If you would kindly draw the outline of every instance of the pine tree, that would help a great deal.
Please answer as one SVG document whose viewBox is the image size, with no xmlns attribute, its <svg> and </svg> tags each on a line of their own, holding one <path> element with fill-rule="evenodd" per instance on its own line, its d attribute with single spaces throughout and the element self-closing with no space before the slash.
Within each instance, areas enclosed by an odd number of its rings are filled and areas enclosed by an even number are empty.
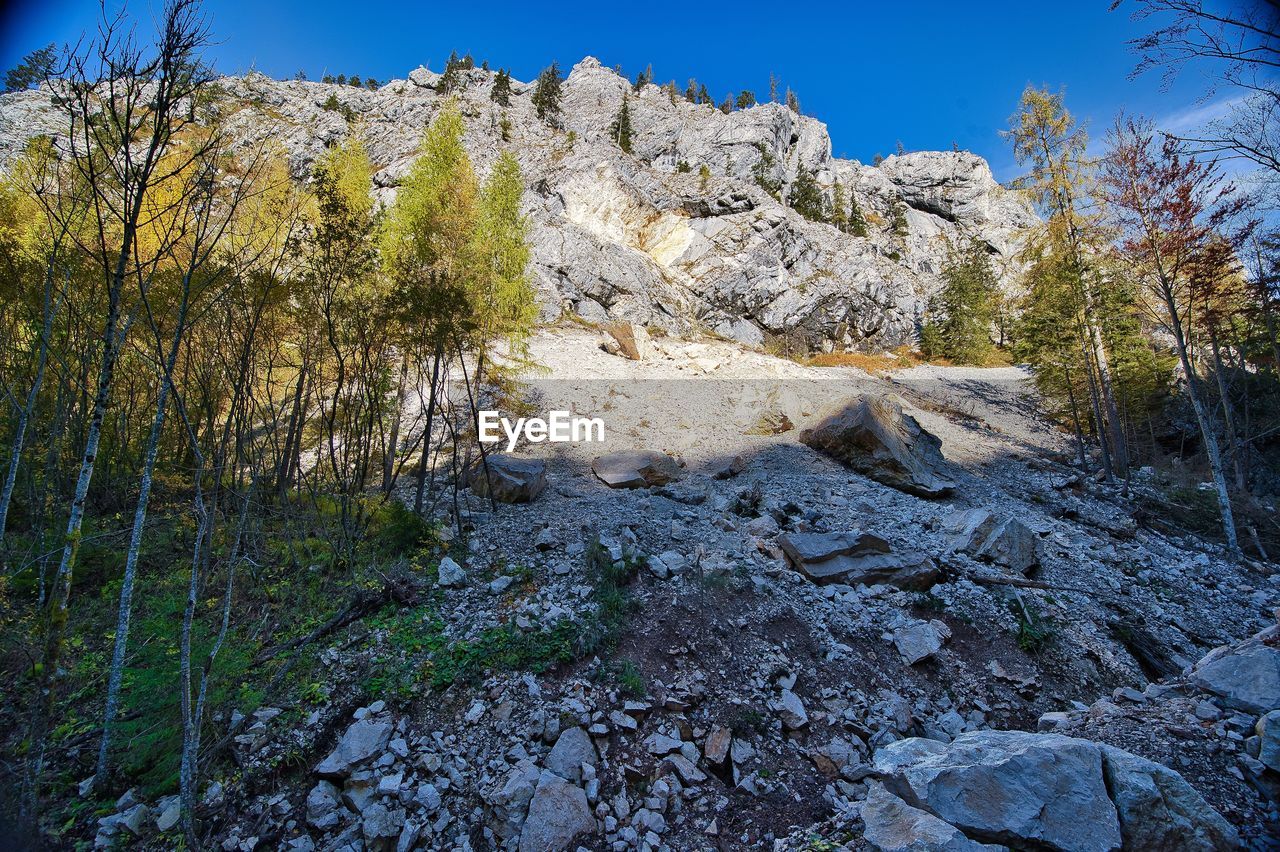
<svg viewBox="0 0 1280 852">
<path fill-rule="evenodd" d="M 699 180 L 700 190 L 704 192 L 707 190 L 711 177 L 711 172 L 708 166 L 704 163 L 699 166 Z"/>
<path fill-rule="evenodd" d="M 706 84 L 700 84 L 698 89 L 697 102 L 700 104 L 712 105 L 713 101 L 705 85 Z"/>
<path fill-rule="evenodd" d="M 684 94 L 685 100 L 690 103 L 698 103 L 698 84 L 694 78 L 690 78 Z"/>
<path fill-rule="evenodd" d="M 610 131 L 615 141 L 624 152 L 632 153 L 632 129 L 628 96 L 624 91 L 624 96 L 619 110 L 611 126 Z"/>
<path fill-rule="evenodd" d="M 362 86 L 364 81 L 358 75 L 354 75 L 348 79 L 348 85 L 358 88 Z"/>
<path fill-rule="evenodd" d="M 11 93 L 25 90 L 38 84 L 52 74 L 57 56 L 55 45 L 51 43 L 26 55 L 18 65 L 5 74 L 5 93 Z"/>
<path fill-rule="evenodd" d="M 561 110 L 561 95 L 562 81 L 558 64 L 554 61 L 550 66 L 543 70 L 538 77 L 531 99 L 539 118 L 555 127 L 559 125 Z"/>
<path fill-rule="evenodd" d="M 378 89 L 381 84 L 376 78 L 368 77 L 365 82 L 366 88 L 372 91 Z"/>
<path fill-rule="evenodd" d="M 455 51 L 451 53 L 437 87 L 441 93 L 448 94 L 462 87 L 463 83 L 461 72 L 462 68 L 462 63 Z"/>
<path fill-rule="evenodd" d="M 721 112 L 727 115 L 732 112 L 734 103 L 732 95 L 726 95 L 719 108 Z"/>
<path fill-rule="evenodd" d="M 801 165 L 791 187 L 787 203 L 797 212 L 811 221 L 828 222 L 829 216 L 827 202 L 813 172 Z"/>
<path fill-rule="evenodd" d="M 841 232 L 847 232 L 849 224 L 847 202 L 847 192 L 843 184 L 838 181 L 834 184 L 829 223 Z"/>
<path fill-rule="evenodd" d="M 754 93 L 748 90 L 743 90 L 737 98 L 736 105 L 738 109 L 746 109 L 756 105 L 756 99 Z"/>
<path fill-rule="evenodd" d="M 779 80 L 773 72 L 770 72 L 769 79 L 769 95 L 771 103 L 776 103 L 778 100 L 778 90 Z"/>
<path fill-rule="evenodd" d="M 633 90 L 637 93 L 641 92 L 645 86 L 652 82 L 652 65 L 648 65 L 644 71 L 638 74 L 633 85 Z"/>
<path fill-rule="evenodd" d="M 491 100 L 501 106 L 506 107 L 510 106 L 511 89 L 510 76 L 509 72 L 504 69 L 500 69 L 495 76 L 490 95 Z"/>
<path fill-rule="evenodd" d="M 756 142 L 755 146 L 760 156 L 752 168 L 752 174 L 756 184 L 766 191 L 772 197 L 779 200 L 781 188 L 781 182 L 774 175 L 774 168 L 776 164 L 776 159 L 772 151 L 767 148 L 763 142 Z"/>
<path fill-rule="evenodd" d="M 852 235 L 858 237 L 868 237 L 868 232 L 867 225 L 857 200 L 856 195 L 851 191 L 849 194 L 849 210 L 847 218 L 847 232 Z"/>
<path fill-rule="evenodd" d="M 801 114 L 800 104 L 797 95 L 788 87 L 786 91 L 786 104 L 789 109 L 798 115 Z"/>
<path fill-rule="evenodd" d="M 921 331 L 921 348 L 928 357 L 944 357 L 960 364 L 986 364 L 995 350 L 989 335 L 997 313 L 999 292 L 987 248 L 977 240 L 972 240 L 964 249 L 952 249 L 942 271 L 943 289 L 930 301 L 929 315 Z"/>
</svg>

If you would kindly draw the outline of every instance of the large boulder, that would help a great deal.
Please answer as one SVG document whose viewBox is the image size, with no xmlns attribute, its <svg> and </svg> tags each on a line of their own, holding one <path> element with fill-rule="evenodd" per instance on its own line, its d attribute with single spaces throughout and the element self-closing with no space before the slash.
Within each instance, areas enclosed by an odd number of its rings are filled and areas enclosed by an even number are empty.
<svg viewBox="0 0 1280 852">
<path fill-rule="evenodd" d="M 562 731 L 546 761 L 546 768 L 569 781 L 578 782 L 582 777 L 582 768 L 584 764 L 595 766 L 598 761 L 596 750 L 587 733 L 580 727 L 573 727 Z"/>
<path fill-rule="evenodd" d="M 353 768 L 384 752 L 390 739 L 392 731 L 392 724 L 389 719 L 365 718 L 357 721 L 348 727 L 334 749 L 315 769 L 315 774 L 323 778 L 342 778 L 349 774 Z"/>
<path fill-rule="evenodd" d="M 934 620 L 927 622 L 914 622 L 895 629 L 891 635 L 895 646 L 909 666 L 933 657 L 942 647 L 945 642 L 951 635 L 951 630 L 944 622 Z"/>
<path fill-rule="evenodd" d="M 644 326 L 628 322 L 615 322 L 607 325 L 605 329 L 611 339 L 606 348 L 629 359 L 638 361 L 651 359 L 653 353 L 652 344 L 648 333 Z"/>
<path fill-rule="evenodd" d="M 1280 640 L 1280 629 L 1272 627 L 1236 646 L 1216 649 L 1197 663 L 1191 674 L 1191 682 L 1203 689 L 1218 696 L 1227 707 L 1253 714 L 1264 714 L 1280 708 L 1280 649 L 1270 644 Z"/>
<path fill-rule="evenodd" d="M 528 503 L 537 498 L 547 486 L 546 463 L 540 460 L 518 458 L 502 454 L 491 454 L 476 463 L 470 475 L 470 485 L 473 493 L 481 497 L 492 496 L 498 503 Z"/>
<path fill-rule="evenodd" d="M 1206 851 L 1236 849 L 1240 843 L 1238 833 L 1176 771 L 1117 748 L 1102 744 L 1104 775 L 1119 817 L 1124 848 L 1138 850 L 1202 850 Z"/>
<path fill-rule="evenodd" d="M 886 775 L 885 786 L 906 801 L 920 806 L 977 840 L 1014 846 L 1078 852 L 1110 852 L 1121 847 L 1121 832 L 1116 809 L 1110 799 L 1103 779 L 1101 753 L 1094 743 L 1053 734 L 1033 734 L 1015 731 L 981 731 L 964 733 L 949 745 L 917 738 L 901 740 L 883 748 L 875 756 L 875 768 Z"/>
<path fill-rule="evenodd" d="M 949 745 L 916 737 L 895 742 L 875 753 L 875 767 L 892 793 L 963 831 L 970 839 L 1022 848 L 1057 850 L 1162 850 L 1194 852 L 1236 848 L 1240 842 L 1236 832 L 1176 771 L 1113 747 L 1057 734 L 1014 731 L 980 731 L 961 734 Z"/>
<path fill-rule="evenodd" d="M 892 553 L 887 541 L 874 535 L 857 531 L 818 533 L 791 533 L 778 537 L 777 542 L 790 566 L 817 583 L 874 584 L 888 584 L 911 590 L 928 590 L 937 580 L 940 572 L 932 560 L 922 553 Z"/>
<path fill-rule="evenodd" d="M 948 477 L 939 439 L 922 427 L 911 415 L 905 413 L 897 398 L 868 396 L 855 399 L 800 434 L 803 443 L 844 463 L 862 475 L 912 494 L 929 498 L 946 496 L 954 490 L 954 482 Z"/>
<path fill-rule="evenodd" d="M 596 831 L 597 826 L 585 793 L 582 789 L 551 772 L 545 770 L 540 777 L 521 831 L 518 847 L 519 852 L 558 852 L 570 848 L 576 838 Z"/>
<path fill-rule="evenodd" d="M 1019 519 L 998 517 L 987 510 L 978 508 L 955 512 L 946 519 L 945 525 L 950 537 L 950 545 L 953 550 L 965 552 L 974 558 L 997 564 L 1024 575 L 1039 562 L 1037 535 Z"/>
<path fill-rule="evenodd" d="M 679 464 L 671 457 L 656 451 L 642 450 L 616 452 L 597 457 L 592 463 L 592 470 L 599 479 L 611 488 L 636 488 L 662 485 L 680 478 L 682 474 Z"/>
<path fill-rule="evenodd" d="M 864 840 L 874 849 L 884 852 L 994 852 L 1002 847 L 978 843 L 969 839 L 957 828 L 925 811 L 910 806 L 878 784 L 873 784 L 861 806 L 860 814 L 864 824 Z"/>
</svg>

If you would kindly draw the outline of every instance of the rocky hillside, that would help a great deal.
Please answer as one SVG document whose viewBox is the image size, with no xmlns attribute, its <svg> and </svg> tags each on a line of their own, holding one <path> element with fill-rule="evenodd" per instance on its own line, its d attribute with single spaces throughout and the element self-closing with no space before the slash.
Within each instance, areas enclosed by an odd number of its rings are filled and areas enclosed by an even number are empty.
<svg viewBox="0 0 1280 852">
<path fill-rule="evenodd" d="M 530 355 L 547 370 L 526 389 L 539 408 L 601 413 L 609 426 L 604 443 L 538 444 L 490 457 L 491 473 L 463 494 L 469 536 L 422 578 L 421 602 L 390 618 L 360 620 L 318 641 L 319 694 L 221 719 L 239 771 L 210 781 L 203 810 L 223 850 L 818 850 L 1110 850 L 1274 848 L 1280 780 L 1280 657 L 1275 620 L 1280 584 L 1267 566 L 1237 563 L 1197 537 L 1147 526 L 1137 506 L 1159 483 L 1139 477 L 1130 497 L 1072 473 L 1065 437 L 1037 414 L 1037 402 L 1022 370 L 922 366 L 879 379 L 852 368 L 812 369 L 727 342 L 661 338 L 632 347 L 572 324 L 539 332 Z M 98 822 L 98 842 L 163 843 L 177 806 L 128 798 Z"/>
<path fill-rule="evenodd" d="M 458 97 L 467 122 L 467 146 L 482 172 L 504 147 L 517 153 L 527 182 L 526 204 L 532 221 L 533 268 L 546 320 L 571 312 L 590 320 L 623 319 L 680 332 L 700 328 L 754 346 L 776 335 L 812 348 L 883 348 L 910 340 L 928 297 L 940 287 L 938 275 L 950 244 L 975 236 L 987 245 L 1003 270 L 1013 269 L 1020 237 L 1037 219 L 1023 199 L 997 185 L 985 161 L 970 153 L 921 152 L 889 157 L 877 167 L 833 157 L 825 124 L 774 103 L 725 114 L 709 106 L 676 101 L 652 83 L 630 97 L 635 153 L 626 154 L 614 143 L 608 130 L 631 83 L 589 57 L 576 65 L 564 85 L 562 130 L 538 120 L 530 100 L 531 85 L 514 81 L 510 108 L 500 108 L 489 98 L 495 75 L 479 69 L 464 72 Z M 439 92 L 440 75 L 421 68 L 374 91 L 305 81 L 276 81 L 258 74 L 221 79 L 226 126 L 245 144 L 278 139 L 300 176 L 323 148 L 355 129 L 365 138 L 382 200 L 390 200 L 412 161 L 421 135 L 447 97 Z M 757 173 L 780 186 L 782 199 L 801 168 L 814 172 L 830 198 L 836 181 L 850 189 L 868 222 L 868 237 L 853 237 L 804 218 L 757 186 Z M 0 96 L 0 161 L 12 156 L 32 133 L 58 131 L 46 90 Z M 891 232 L 897 205 L 906 219 L 906 234 Z"/>
</svg>

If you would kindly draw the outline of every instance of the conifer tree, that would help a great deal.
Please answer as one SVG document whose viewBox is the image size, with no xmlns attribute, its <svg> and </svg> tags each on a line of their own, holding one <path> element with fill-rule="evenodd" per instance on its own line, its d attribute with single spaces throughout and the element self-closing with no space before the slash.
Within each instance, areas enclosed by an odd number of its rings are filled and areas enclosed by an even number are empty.
<svg viewBox="0 0 1280 852">
<path fill-rule="evenodd" d="M 619 110 L 611 126 L 610 130 L 614 140 L 625 153 L 632 153 L 632 135 L 633 131 L 631 122 L 628 96 L 624 91 L 624 96 Z"/>
<path fill-rule="evenodd" d="M 732 112 L 734 103 L 733 96 L 730 94 L 725 96 L 724 100 L 721 103 L 719 108 L 721 112 L 727 115 Z"/>
<path fill-rule="evenodd" d="M 705 85 L 706 84 L 700 84 L 698 90 L 697 99 L 697 103 L 711 105 L 713 101 Z"/>
<path fill-rule="evenodd" d="M 493 85 L 491 89 L 490 97 L 492 101 L 504 107 L 510 106 L 511 89 L 510 76 L 509 72 L 504 69 L 500 69 L 495 76 Z"/>
<path fill-rule="evenodd" d="M 776 199 L 780 199 L 781 183 L 774 175 L 774 168 L 776 164 L 776 158 L 763 142 L 756 142 L 755 146 L 760 156 L 752 168 L 752 173 L 755 183 Z"/>
<path fill-rule="evenodd" d="M 801 113 L 800 104 L 797 95 L 788 87 L 786 91 L 786 104 L 789 109 L 798 115 Z"/>
<path fill-rule="evenodd" d="M 25 90 L 40 83 L 52 73 L 57 57 L 57 51 L 54 44 L 50 44 L 26 55 L 18 65 L 5 74 L 5 93 L 11 93 Z"/>
<path fill-rule="evenodd" d="M 690 103 L 698 103 L 698 84 L 694 78 L 690 78 L 684 93 L 685 100 Z"/>
<path fill-rule="evenodd" d="M 862 237 L 866 237 L 868 233 L 867 225 L 857 200 L 856 194 L 851 191 L 849 193 L 849 210 L 847 216 L 847 232 L 853 236 Z"/>
<path fill-rule="evenodd" d="M 554 62 L 541 72 L 537 80 L 531 99 L 539 118 L 553 126 L 559 126 L 561 110 L 561 95 L 562 81 L 558 63 Z"/>
<path fill-rule="evenodd" d="M 748 90 L 743 90 L 737 98 L 736 105 L 738 109 L 746 109 L 756 105 L 756 99 L 754 93 Z"/>
<path fill-rule="evenodd" d="M 829 212 L 827 202 L 813 172 L 801 165 L 787 199 L 790 206 L 807 219 L 812 221 L 825 222 L 829 221 Z"/>
<path fill-rule="evenodd" d="M 960 364 L 983 364 L 988 362 L 994 349 L 990 334 L 997 312 L 999 296 L 995 275 L 986 246 L 975 239 L 962 249 L 952 248 L 942 272 L 944 287 L 930 302 L 929 315 L 922 329 L 920 338 L 921 348 L 928 357 L 944 357 Z"/>
<path fill-rule="evenodd" d="M 848 231 L 847 191 L 841 182 L 837 181 L 833 188 L 833 194 L 831 202 L 830 224 L 843 233 Z"/>
</svg>

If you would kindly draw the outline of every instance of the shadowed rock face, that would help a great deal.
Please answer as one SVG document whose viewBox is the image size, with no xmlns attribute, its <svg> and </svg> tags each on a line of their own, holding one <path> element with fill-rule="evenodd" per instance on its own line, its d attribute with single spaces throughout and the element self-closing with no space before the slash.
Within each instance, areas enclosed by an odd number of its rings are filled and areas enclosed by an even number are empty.
<svg viewBox="0 0 1280 852">
<path fill-rule="evenodd" d="M 471 490 L 478 496 L 485 497 L 491 494 L 495 501 L 505 503 L 527 503 L 537 498 L 546 487 L 546 463 L 540 460 L 522 459 L 500 454 L 490 454 L 472 469 L 470 476 Z"/>
<path fill-rule="evenodd" d="M 592 470 L 599 479 L 611 488 L 637 488 L 662 485 L 680 478 L 682 472 L 677 462 L 669 456 L 656 451 L 638 450 L 612 453 L 596 458 L 592 463 Z"/>
<path fill-rule="evenodd" d="M 238 144 L 279 143 L 295 176 L 305 177 L 321 152 L 358 126 L 374 168 L 377 200 L 389 204 L 413 161 L 423 132 L 450 96 L 456 97 L 466 125 L 466 145 L 482 176 L 503 149 L 518 156 L 527 187 L 523 206 L 530 219 L 531 271 L 546 320 L 568 312 L 596 321 L 622 320 L 682 333 L 700 327 L 754 346 L 776 335 L 816 348 L 879 347 L 908 342 L 930 296 L 939 289 L 948 245 L 975 238 L 993 250 L 1011 288 L 1025 232 L 1038 221 L 1023 196 L 998 186 L 985 160 L 965 152 L 916 152 L 887 158 L 879 167 L 833 157 L 827 127 L 774 102 L 724 114 L 710 106 L 674 101 L 655 84 L 632 93 L 630 82 L 589 57 L 576 64 L 563 87 L 563 128 L 551 128 L 537 118 L 530 100 L 531 85 L 513 80 L 511 106 L 498 109 L 490 99 L 494 75 L 480 68 L 460 73 L 461 88 L 444 94 L 439 75 L 421 68 L 374 91 L 310 81 L 276 81 L 255 73 L 218 80 L 226 128 Z M 867 222 L 868 236 L 858 238 L 803 218 L 757 185 L 757 172 L 778 186 L 784 200 L 801 168 L 813 173 L 830 202 L 837 182 L 855 199 Z M 17 155 L 29 137 L 63 128 L 46 89 L 0 96 L 0 168 Z M 634 127 L 633 155 L 621 152 L 609 130 L 626 91 Z M 324 105 L 331 95 L 356 118 L 354 124 Z M 905 211 L 906 234 L 891 231 L 895 210 Z M 504 140 L 500 119 L 510 123 Z"/>
<path fill-rule="evenodd" d="M 891 397 L 863 397 L 848 404 L 800 435 L 803 443 L 840 461 L 862 475 L 911 494 L 930 498 L 948 496 L 954 489 L 954 484 L 947 475 L 940 440 L 922 427 L 913 417 L 903 412 L 900 402 Z"/>
<path fill-rule="evenodd" d="M 819 583 L 839 582 L 851 585 L 887 583 L 906 589 L 922 590 L 931 586 L 939 576 L 937 566 L 922 553 L 893 553 L 885 540 L 871 534 L 848 531 L 832 533 L 793 533 L 778 537 L 778 544 L 791 567 Z"/>
</svg>

